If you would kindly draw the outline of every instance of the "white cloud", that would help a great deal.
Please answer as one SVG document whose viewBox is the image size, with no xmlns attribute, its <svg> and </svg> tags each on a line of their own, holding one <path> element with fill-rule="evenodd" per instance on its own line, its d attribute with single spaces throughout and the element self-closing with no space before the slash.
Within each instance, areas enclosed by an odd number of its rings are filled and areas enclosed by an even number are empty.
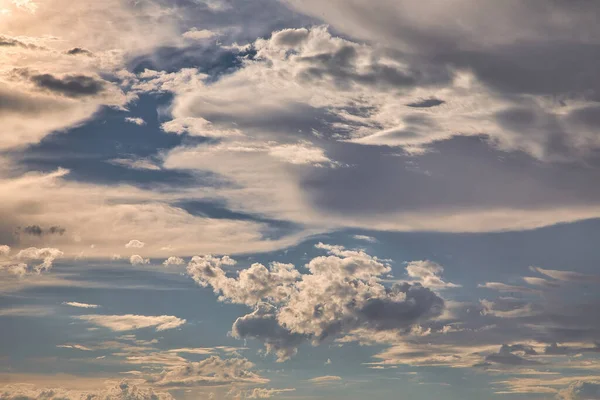
<svg viewBox="0 0 600 400">
<path fill-rule="evenodd" d="M 244 393 L 244 398 L 251 399 L 267 399 L 271 398 L 280 394 L 287 393 L 296 391 L 292 388 L 284 389 L 271 389 L 259 388 L 255 388 L 252 390 Z"/>
<path fill-rule="evenodd" d="M 177 266 L 185 264 L 185 262 L 182 258 L 173 256 L 171 256 L 163 262 L 163 265 L 166 267 L 173 266 Z"/>
<path fill-rule="evenodd" d="M 31 247 L 23 249 L 10 258 L 10 247 L 6 246 L 2 246 L 0 253 L 0 271 L 4 271 L 10 274 L 23 277 L 28 274 L 40 274 L 51 269 L 56 258 L 62 257 L 64 253 L 56 248 L 43 248 Z M 35 260 L 42 261 L 40 264 L 31 266 L 27 264 Z"/>
<path fill-rule="evenodd" d="M 143 248 L 145 245 L 145 243 L 138 240 L 131 240 L 124 246 L 127 248 Z"/>
<path fill-rule="evenodd" d="M 150 263 L 150 260 L 142 257 L 143 256 L 137 255 L 133 255 L 130 257 L 130 261 L 131 265 L 145 265 Z"/>
<path fill-rule="evenodd" d="M 412 261 L 408 263 L 406 267 L 407 275 L 411 278 L 415 279 L 425 287 L 440 288 L 455 288 L 461 286 L 451 283 L 447 283 L 442 280 L 440 276 L 444 270 L 442 266 L 434 262 L 427 260 L 422 260 L 420 261 Z"/>
<path fill-rule="evenodd" d="M 0 231 L 1 235 L 12 235 L 17 228 L 31 225 L 31 211 L 35 209 L 36 223 L 41 226 L 62 226 L 67 234 L 38 238 L 21 238 L 21 243 L 41 248 L 40 243 L 48 244 L 48 248 L 58 248 L 65 253 L 65 257 L 106 258 L 122 253 L 124 245 L 134 238 L 139 241 L 153 245 L 144 247 L 144 257 L 168 257 L 174 254 L 190 256 L 199 252 L 233 253 L 255 251 L 268 251 L 294 244 L 308 233 L 302 232 L 277 239 L 266 238 L 270 227 L 265 223 L 256 221 L 213 218 L 191 214 L 172 204 L 184 200 L 206 198 L 204 193 L 191 193 L 187 190 L 169 192 L 144 190 L 126 185 L 100 185 L 77 182 L 66 178 L 68 170 L 60 169 L 50 173 L 29 173 L 17 178 L 3 178 L 0 169 L 0 218 L 3 222 Z M 19 249 L 13 249 L 15 255 Z"/>
<path fill-rule="evenodd" d="M 209 39 L 215 36 L 217 34 L 214 32 L 209 30 L 203 29 L 199 30 L 195 28 L 183 33 L 183 37 L 187 39 L 196 40 L 202 40 Z"/>
<path fill-rule="evenodd" d="M 342 378 L 338 376 L 319 376 L 321 377 L 316 377 L 309 380 L 312 383 L 316 385 L 328 385 L 338 383 L 343 380 L 342 379 Z"/>
<path fill-rule="evenodd" d="M 150 327 L 154 327 L 156 331 L 161 331 L 178 328 L 186 323 L 186 319 L 181 319 L 174 316 L 169 316 L 165 315 L 161 316 L 148 316 L 127 314 L 129 315 L 88 315 L 76 316 L 74 318 L 107 328 L 114 331 L 125 331 L 141 329 Z"/>
<path fill-rule="evenodd" d="M 161 167 L 151 160 L 142 158 L 138 159 L 120 158 L 114 159 L 108 161 L 110 164 L 127 167 L 132 169 L 139 170 L 155 170 L 153 171 L 161 170 Z"/>
<path fill-rule="evenodd" d="M 64 302 L 61 304 L 65 305 L 72 306 L 70 307 L 83 308 L 89 309 L 92 308 L 97 308 L 101 307 L 99 305 L 91 304 L 76 302 Z"/>
<path fill-rule="evenodd" d="M 79 350 L 84 351 L 94 351 L 88 347 L 82 345 L 76 344 L 71 344 L 69 345 L 57 345 L 58 348 L 62 348 Z"/>
<path fill-rule="evenodd" d="M 146 123 L 142 118 L 136 117 L 126 117 L 125 120 L 127 122 L 140 126 L 146 125 Z"/>
<path fill-rule="evenodd" d="M 573 383 L 567 388 L 559 392 L 557 398 L 561 400 L 596 400 L 600 399 L 600 381 L 592 382 L 578 381 Z"/>
<path fill-rule="evenodd" d="M 361 327 L 369 331 L 391 331 L 399 333 L 410 328 L 414 324 L 440 315 L 444 308 L 444 301 L 429 289 L 418 284 L 412 285 L 408 283 L 386 287 L 381 283 L 381 278 L 392 270 L 387 263 L 360 250 L 348 250 L 341 246 L 318 244 L 317 248 L 327 251 L 330 255 L 313 258 L 306 266 L 310 273 L 302 274 L 291 264 L 271 263 L 269 268 L 257 263 L 239 272 L 236 277 L 228 277 L 225 268 L 236 264 L 228 257 L 199 256 L 192 258 L 187 269 L 189 275 L 203 287 L 211 286 L 221 301 L 228 301 L 254 307 L 253 312 L 236 320 L 232 331 L 235 338 L 254 338 L 264 341 L 267 351 L 276 353 L 280 362 L 295 354 L 298 344 L 309 339 L 315 344 L 327 339 L 350 333 Z"/>
<path fill-rule="evenodd" d="M 377 242 L 377 239 L 374 237 L 369 236 L 365 235 L 353 235 L 353 238 L 357 240 L 360 240 L 368 242 L 373 243 Z"/>
</svg>

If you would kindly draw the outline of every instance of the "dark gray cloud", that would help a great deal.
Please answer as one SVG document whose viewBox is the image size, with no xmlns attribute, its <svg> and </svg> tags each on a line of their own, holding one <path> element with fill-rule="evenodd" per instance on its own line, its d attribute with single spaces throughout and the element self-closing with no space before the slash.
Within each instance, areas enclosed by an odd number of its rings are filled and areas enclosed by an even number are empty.
<svg viewBox="0 0 600 400">
<path fill-rule="evenodd" d="M 443 68 L 436 68 L 423 66 L 419 69 L 403 70 L 399 68 L 380 63 L 374 60 L 365 70 L 364 66 L 359 66 L 359 55 L 355 46 L 346 45 L 335 50 L 312 56 L 304 56 L 297 60 L 307 66 L 298 75 L 305 80 L 319 80 L 326 77 L 332 79 L 337 86 L 344 89 L 349 89 L 354 84 L 376 86 L 391 89 L 397 88 L 401 89 L 410 87 L 446 83 L 451 79 L 451 74 Z"/>
<path fill-rule="evenodd" d="M 27 49 L 35 50 L 36 49 L 43 49 L 42 47 L 24 42 L 16 39 L 5 36 L 0 35 L 0 47 L 19 47 Z"/>
<path fill-rule="evenodd" d="M 47 228 L 43 228 L 38 225 L 32 225 L 22 228 L 20 231 L 22 234 L 39 237 L 47 235 L 58 235 L 62 236 L 66 232 L 65 228 L 58 226 L 51 226 Z"/>
<path fill-rule="evenodd" d="M 277 354 L 280 359 L 287 359 L 295 355 L 297 347 L 309 339 L 307 336 L 290 332 L 278 323 L 276 315 L 277 310 L 272 306 L 265 303 L 261 303 L 254 312 L 238 318 L 234 323 L 232 329 L 232 333 L 234 337 L 241 339 L 251 338 L 256 339 L 265 344 L 267 351 Z"/>
<path fill-rule="evenodd" d="M 600 353 L 600 344 L 595 342 L 595 345 L 590 347 L 579 347 L 561 346 L 556 343 L 552 343 L 544 349 L 544 354 L 551 355 L 573 355 L 590 352 L 593 353 Z"/>
<path fill-rule="evenodd" d="M 67 75 L 63 77 L 57 77 L 51 74 L 34 74 L 28 78 L 38 87 L 52 92 L 70 97 L 81 97 L 94 96 L 102 92 L 105 87 L 105 82 L 90 76 L 82 75 Z"/>
<path fill-rule="evenodd" d="M 498 364 L 512 366 L 535 365 L 541 363 L 534 360 L 530 360 L 513 353 L 518 352 L 523 352 L 529 355 L 536 354 L 534 350 L 522 345 L 515 345 L 511 346 L 507 345 L 502 345 L 498 353 L 490 354 L 485 357 L 485 362 L 488 363 Z"/>
<path fill-rule="evenodd" d="M 407 104 L 408 107 L 419 108 L 428 108 L 435 107 L 441 105 L 445 103 L 445 101 L 440 99 L 434 98 L 428 98 L 430 99 L 425 99 L 415 102 Z"/>
<path fill-rule="evenodd" d="M 88 50 L 78 47 L 76 47 L 66 51 L 67 56 L 68 55 L 84 55 L 91 56 L 94 54 Z"/>
</svg>

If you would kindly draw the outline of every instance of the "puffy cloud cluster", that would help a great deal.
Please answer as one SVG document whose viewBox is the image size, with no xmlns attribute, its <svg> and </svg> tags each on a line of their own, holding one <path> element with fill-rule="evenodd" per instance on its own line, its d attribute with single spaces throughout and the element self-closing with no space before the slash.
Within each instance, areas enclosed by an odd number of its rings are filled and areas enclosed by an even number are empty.
<svg viewBox="0 0 600 400">
<path fill-rule="evenodd" d="M 332 36 L 324 25 L 307 29 L 287 29 L 273 33 L 269 39 L 259 39 L 253 45 L 256 55 L 245 63 L 243 68 L 198 92 L 183 91 L 174 101 L 173 119 L 164 126 L 171 131 L 189 131 L 204 136 L 227 137 L 231 132 L 283 139 L 299 131 L 310 138 L 310 132 L 336 139 L 345 139 L 364 144 L 398 146 L 410 151 L 422 151 L 434 142 L 464 135 L 486 135 L 505 149 L 524 150 L 539 158 L 564 159 L 586 151 L 586 146 L 599 146 L 592 129 L 598 123 L 592 116 L 597 106 L 585 96 L 584 88 L 572 99 L 565 98 L 558 104 L 544 97 L 544 93 L 521 93 L 523 98 L 507 98 L 501 90 L 490 88 L 485 71 L 473 70 L 471 63 L 480 68 L 484 68 L 473 54 L 456 54 L 468 60 L 449 60 L 439 57 L 402 52 L 392 46 L 366 44 Z M 263 93 L 259 100 L 253 95 L 258 92 Z M 220 107 L 226 97 L 227 107 Z"/>
<path fill-rule="evenodd" d="M 130 257 L 130 261 L 131 265 L 145 265 L 150 263 L 150 260 L 142 257 L 143 256 L 137 255 L 133 255 Z"/>
<path fill-rule="evenodd" d="M 166 267 L 183 265 L 185 262 L 182 258 L 174 256 L 171 256 L 163 262 L 163 265 Z"/>
<path fill-rule="evenodd" d="M 264 342 L 268 351 L 276 353 L 280 361 L 294 355 L 298 345 L 307 340 L 317 344 L 329 337 L 336 337 L 359 330 L 369 332 L 392 331 L 408 331 L 414 324 L 439 316 L 444 309 L 444 300 L 431 290 L 418 283 L 404 283 L 387 287 L 381 283 L 382 276 L 389 274 L 391 269 L 388 263 L 359 250 L 348 250 L 341 246 L 318 244 L 318 248 L 327 251 L 329 255 L 313 258 L 306 266 L 308 273 L 302 274 L 291 264 L 272 263 L 269 268 L 257 263 L 239 272 L 237 277 L 228 277 L 226 268 L 236 264 L 230 257 L 198 256 L 193 258 L 187 268 L 188 274 L 203 287 L 211 286 L 221 301 L 227 301 L 254 307 L 254 312 L 236 319 L 232 331 L 235 336 L 241 338 L 256 338 Z"/>
<path fill-rule="evenodd" d="M 552 172 L 540 169 L 539 159 L 554 162 L 588 157 L 598 138 L 591 133 L 595 106 L 582 94 L 556 99 L 540 94 L 507 95 L 494 89 L 468 65 L 448 62 L 443 58 L 394 49 L 391 41 L 362 42 L 334 36 L 323 25 L 310 28 L 281 30 L 253 43 L 251 57 L 246 47 L 240 50 L 241 67 L 209 84 L 198 73 L 185 70 L 175 73 L 148 71 L 139 75 L 139 87 L 158 87 L 175 93 L 170 120 L 162 125 L 166 131 L 215 138 L 198 146 L 182 146 L 165 153 L 163 168 L 210 173 L 233 185 L 219 188 L 211 194 L 227 201 L 228 208 L 314 226 L 401 230 L 481 231 L 530 229 L 551 224 L 599 216 L 593 173 L 583 180 L 581 172 L 567 172 L 557 162 Z M 502 161 L 506 150 L 529 167 L 518 171 L 511 163 Z M 574 187 L 567 176 L 559 181 L 551 177 L 564 173 L 590 183 Z M 524 172 L 532 182 L 524 188 L 517 183 Z M 477 170 L 477 174 L 465 176 L 464 170 Z M 394 4 L 384 4 L 395 12 Z M 496 65 L 493 56 L 488 65 Z"/>
<path fill-rule="evenodd" d="M 2 245 L 0 248 L 0 271 L 5 271 L 11 274 L 22 276 L 28 274 L 39 274 L 47 271 L 51 269 L 56 258 L 62 257 L 65 253 L 55 248 L 42 248 L 30 247 L 21 250 L 13 256 L 10 256 L 11 250 L 10 246 Z M 41 263 L 34 265 L 28 265 L 36 261 L 41 261 Z"/>
</svg>

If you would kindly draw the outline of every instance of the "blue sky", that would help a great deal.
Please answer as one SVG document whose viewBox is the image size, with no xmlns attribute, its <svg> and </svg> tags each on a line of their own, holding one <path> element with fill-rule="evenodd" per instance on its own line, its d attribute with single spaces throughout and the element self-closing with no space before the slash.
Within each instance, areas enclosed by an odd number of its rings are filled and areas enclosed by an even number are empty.
<svg viewBox="0 0 600 400">
<path fill-rule="evenodd" d="M 597 235 L 600 230 L 599 49 L 598 6 L 594 2 L 354 0 L 109 0 L 103 2 L 54 0 L 0 0 L 0 398 L 8 400 L 337 399 L 489 399 L 600 400 L 600 307 Z"/>
</svg>

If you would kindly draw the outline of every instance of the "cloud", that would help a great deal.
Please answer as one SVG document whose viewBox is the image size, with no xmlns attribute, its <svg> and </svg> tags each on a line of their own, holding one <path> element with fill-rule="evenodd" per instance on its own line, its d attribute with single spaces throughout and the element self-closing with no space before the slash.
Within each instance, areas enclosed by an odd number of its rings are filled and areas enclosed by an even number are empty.
<svg viewBox="0 0 600 400">
<path fill-rule="evenodd" d="M 77 98 L 89 96 L 94 96 L 99 94 L 105 89 L 105 82 L 94 77 L 83 75 L 66 75 L 62 77 L 57 77 L 51 74 L 34 74 L 24 73 L 24 76 L 33 82 L 38 88 L 46 90 L 50 92 L 70 97 Z"/>
<path fill-rule="evenodd" d="M 169 394 L 165 392 L 155 392 L 152 388 L 142 387 L 133 384 L 124 380 L 112 387 L 99 391 L 87 391 L 69 390 L 58 388 L 35 389 L 30 386 L 24 385 L 10 385 L 0 388 L 0 393 L 3 399 L 12 400 L 72 400 L 100 398 L 114 400 L 173 400 L 174 398 Z"/>
<path fill-rule="evenodd" d="M 141 329 L 150 327 L 154 327 L 157 332 L 178 328 L 186 323 L 186 319 L 181 319 L 174 316 L 148 316 L 127 314 L 129 315 L 84 315 L 73 317 L 76 319 L 88 322 L 92 324 L 110 329 L 117 332 Z"/>
<path fill-rule="evenodd" d="M 441 105 L 445 103 L 445 101 L 435 98 L 430 98 L 428 99 L 418 100 L 418 101 L 411 103 L 407 104 L 408 107 L 419 108 L 426 108 L 435 107 Z"/>
<path fill-rule="evenodd" d="M 573 383 L 566 389 L 559 392 L 557 398 L 563 400 L 595 400 L 600 399 L 600 382 L 587 382 L 579 381 Z"/>
<path fill-rule="evenodd" d="M 126 117 L 125 120 L 126 121 L 133 124 L 140 126 L 146 125 L 146 123 L 144 120 L 144 119 L 137 117 Z"/>
<path fill-rule="evenodd" d="M 272 263 L 269 268 L 257 263 L 239 272 L 237 278 L 228 277 L 224 267 L 236 265 L 229 257 L 198 256 L 193 258 L 187 268 L 188 274 L 203 287 L 211 286 L 221 301 L 228 301 L 256 308 L 253 312 L 236 320 L 232 330 L 234 336 L 240 338 L 251 337 L 263 341 L 268 351 L 277 354 L 279 360 L 283 361 L 295 354 L 298 345 L 305 339 L 317 344 L 328 338 L 350 333 L 360 328 L 375 332 L 408 330 L 414 324 L 440 315 L 444 308 L 444 300 L 419 283 L 411 284 L 407 283 L 386 287 L 380 283 L 380 277 L 392 271 L 388 264 L 359 250 L 348 250 L 341 246 L 318 244 L 317 248 L 324 250 L 330 255 L 313 258 L 306 266 L 309 273 L 303 275 L 291 264 Z"/>
<path fill-rule="evenodd" d="M 41 227 L 38 225 L 30 225 L 21 229 L 21 233 L 28 235 L 40 237 L 46 235 L 65 235 L 66 229 L 62 227 L 58 226 L 52 226 L 46 229 Z"/>
<path fill-rule="evenodd" d="M 579 273 L 574 271 L 564 271 L 544 269 L 536 267 L 531 267 L 530 269 L 541 274 L 556 280 L 566 282 L 586 283 L 593 282 L 600 282 L 600 276 L 596 275 L 592 275 Z"/>
<path fill-rule="evenodd" d="M 245 398 L 252 399 L 266 399 L 271 398 L 280 394 L 293 392 L 297 389 L 290 389 L 292 388 L 284 389 L 272 389 L 258 388 L 254 388 L 254 389 L 244 394 Z"/>
<path fill-rule="evenodd" d="M 57 345 L 58 348 L 74 349 L 84 351 L 93 351 L 93 349 L 91 349 L 85 346 L 76 344 L 72 344 L 74 345 Z"/>
<path fill-rule="evenodd" d="M 215 36 L 217 34 L 214 32 L 209 30 L 203 29 L 199 30 L 195 28 L 192 29 L 183 33 L 183 37 L 187 39 L 194 40 L 202 40 L 209 39 Z"/>
<path fill-rule="evenodd" d="M 216 356 L 212 356 L 199 362 L 193 362 L 181 365 L 176 365 L 167 369 L 150 380 L 155 386 L 172 387 L 217 386 L 222 386 L 234 384 L 244 384 L 251 385 L 264 384 L 269 382 L 269 380 L 252 371 L 254 364 L 247 360 L 242 358 L 222 359 Z"/>
<path fill-rule="evenodd" d="M 171 256 L 163 262 L 163 265 L 166 267 L 173 266 L 177 266 L 185 264 L 185 262 L 182 258 L 173 256 Z"/>
<path fill-rule="evenodd" d="M 9 255 L 11 250 L 10 246 L 6 245 L 0 245 L 0 256 L 7 256 Z"/>
<path fill-rule="evenodd" d="M 535 364 L 539 364 L 539 361 L 530 360 L 514 353 L 519 352 L 530 355 L 536 355 L 537 353 L 530 347 L 519 345 L 503 345 L 497 353 L 488 354 L 485 358 L 485 362 L 492 363 L 513 366 L 518 366 Z"/>
<path fill-rule="evenodd" d="M 442 266 L 434 262 L 427 260 L 422 261 L 412 261 L 408 263 L 406 267 L 407 274 L 410 278 L 417 279 L 424 287 L 441 288 L 455 288 L 461 286 L 451 283 L 447 283 L 442 280 L 440 276 L 444 270 Z"/>
<path fill-rule="evenodd" d="M 185 201 L 204 199 L 202 194 L 195 196 L 186 190 L 170 192 L 142 189 L 127 185 L 104 185 L 82 182 L 68 178 L 69 170 L 60 169 L 49 173 L 34 172 L 15 178 L 0 177 L 0 220 L 4 221 L 0 229 L 0 236 L 12 241 L 2 242 L 13 245 L 58 248 L 68 257 L 77 257 L 83 252 L 83 257 L 109 258 L 114 254 L 122 254 L 124 245 L 133 239 L 153 245 L 144 247 L 144 257 L 167 258 L 172 255 L 191 256 L 199 251 L 225 253 L 256 251 L 269 251 L 294 244 L 306 235 L 304 231 L 273 239 L 270 225 L 262 221 L 215 218 L 189 213 L 178 205 Z M 18 243 L 14 243 L 14 232 L 21 227 L 31 225 L 31 214 L 35 210 L 36 224 L 42 227 L 60 226 L 66 230 L 65 234 L 28 238 L 21 234 Z"/>
<path fill-rule="evenodd" d="M 212 194 L 223 199 L 231 209 L 319 227 L 324 230 L 350 227 L 381 230 L 467 232 L 530 229 L 599 216 L 592 175 L 587 185 L 566 184 L 572 180 L 581 181 L 583 171 L 568 173 L 562 163 L 585 154 L 593 137 L 579 128 L 569 128 L 574 122 L 590 127 L 593 113 L 577 101 L 560 106 L 541 98 L 516 99 L 496 92 L 466 68 L 455 68 L 435 58 L 417 56 L 387 46 L 393 42 L 351 40 L 336 36 L 322 26 L 308 29 L 285 29 L 252 43 L 256 53 L 251 59 L 240 49 L 241 67 L 209 84 L 195 72 L 163 73 L 146 71 L 140 75 L 140 86 L 157 86 L 174 94 L 170 118 L 162 127 L 175 133 L 221 138 L 198 145 L 185 145 L 164 153 L 163 169 L 191 171 L 199 176 L 210 172 L 229 187 L 216 189 Z M 553 135 L 581 130 L 583 138 L 573 137 L 573 144 L 550 146 Z M 528 113 L 541 120 L 526 127 L 514 125 Z M 529 167 L 517 171 L 513 162 L 501 161 L 507 152 Z M 410 107 L 434 98 L 445 102 L 434 107 Z M 303 157 L 274 158 L 282 148 Z M 531 184 L 524 188 L 514 183 L 525 173 Z M 477 175 L 464 176 L 464 170 L 477 163 Z M 515 108 L 531 108 L 530 112 L 502 112 Z M 551 126 L 553 118 L 563 127 L 558 131 Z M 400 75 L 411 77 L 404 84 L 395 78 Z M 394 4 L 381 3 L 396 12 Z M 328 166 L 336 168 L 310 168 L 314 166 Z M 556 185 L 562 186 L 557 197 Z M 264 93 L 257 100 L 255 93 Z M 565 178 L 557 181 L 556 174 Z"/>
<path fill-rule="evenodd" d="M 145 243 L 138 240 L 131 240 L 124 246 L 127 248 L 143 248 L 145 245 Z"/>
<path fill-rule="evenodd" d="M 91 304 L 76 302 L 64 302 L 61 304 L 66 305 L 73 307 L 90 309 L 91 308 L 97 308 L 101 307 L 99 305 Z"/>
<path fill-rule="evenodd" d="M 41 48 L 34 44 L 26 43 L 20 40 L 6 36 L 2 35 L 0 35 L 0 47 L 20 47 L 25 49 L 34 50 L 38 50 Z"/>
<path fill-rule="evenodd" d="M 66 52 L 66 54 L 71 55 L 82 55 L 91 56 L 94 54 L 88 50 L 79 47 L 75 47 L 70 49 Z"/>
<path fill-rule="evenodd" d="M 162 168 L 153 161 L 154 160 L 141 158 L 139 159 L 119 158 L 117 159 L 113 159 L 108 161 L 108 163 L 115 165 L 121 166 L 136 170 L 160 171 Z"/>
<path fill-rule="evenodd" d="M 377 239 L 373 237 L 365 235 L 353 235 L 353 238 L 357 240 L 360 240 L 368 242 L 373 243 L 377 242 Z"/>
<path fill-rule="evenodd" d="M 145 265 L 150 263 L 150 259 L 146 259 L 139 255 L 133 255 L 130 257 L 130 261 L 131 265 Z"/>
<path fill-rule="evenodd" d="M 343 380 L 342 379 L 342 378 L 338 376 L 319 376 L 321 377 L 316 377 L 309 380 L 312 383 L 316 385 L 328 385 L 338 383 Z"/>
<path fill-rule="evenodd" d="M 53 263 L 55 259 L 63 256 L 65 254 L 63 252 L 55 248 L 42 248 L 30 247 L 19 251 L 16 255 L 16 259 L 23 260 L 42 260 L 42 263 L 33 267 L 34 271 L 39 274 L 44 271 L 47 271 L 52 268 Z"/>
</svg>

